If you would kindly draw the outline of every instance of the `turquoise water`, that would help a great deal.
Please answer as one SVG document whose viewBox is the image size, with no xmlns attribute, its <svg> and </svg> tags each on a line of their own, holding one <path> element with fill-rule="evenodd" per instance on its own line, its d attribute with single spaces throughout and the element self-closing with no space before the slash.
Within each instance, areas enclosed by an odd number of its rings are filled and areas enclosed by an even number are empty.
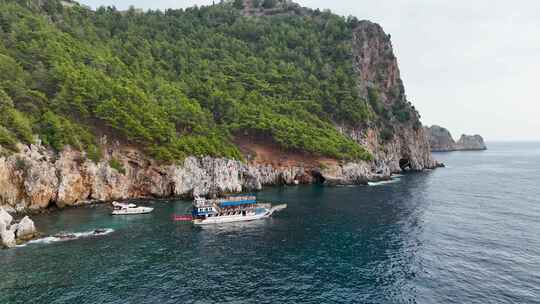
<svg viewBox="0 0 540 304">
<path fill-rule="evenodd" d="M 443 153 L 434 155 L 450 167 L 425 173 L 408 174 L 391 183 L 372 186 L 340 187 L 302 186 L 268 189 L 258 194 L 261 200 L 288 204 L 289 208 L 270 219 L 253 222 L 201 228 L 172 222 L 171 214 L 187 212 L 191 203 L 179 201 L 147 203 L 156 207 L 153 214 L 131 217 L 112 217 L 104 205 L 70 210 L 34 217 L 38 228 L 48 234 L 64 231 L 83 233 L 98 228 L 112 228 L 114 232 L 101 236 L 81 235 L 77 240 L 58 242 L 43 241 L 11 250 L 0 251 L 0 303 L 341 303 L 540 303 L 540 144 L 494 144 L 488 151 Z"/>
</svg>

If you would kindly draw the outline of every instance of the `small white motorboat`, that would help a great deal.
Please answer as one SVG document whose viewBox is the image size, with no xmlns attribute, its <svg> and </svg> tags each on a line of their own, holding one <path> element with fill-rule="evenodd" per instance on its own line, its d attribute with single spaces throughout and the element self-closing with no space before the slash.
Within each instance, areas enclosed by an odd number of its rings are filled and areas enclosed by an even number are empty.
<svg viewBox="0 0 540 304">
<path fill-rule="evenodd" d="M 141 207 L 131 203 L 127 204 L 115 202 L 112 203 L 113 207 L 112 215 L 130 215 L 141 214 L 145 214 L 149 213 L 153 211 L 153 208 L 149 207 Z"/>
</svg>

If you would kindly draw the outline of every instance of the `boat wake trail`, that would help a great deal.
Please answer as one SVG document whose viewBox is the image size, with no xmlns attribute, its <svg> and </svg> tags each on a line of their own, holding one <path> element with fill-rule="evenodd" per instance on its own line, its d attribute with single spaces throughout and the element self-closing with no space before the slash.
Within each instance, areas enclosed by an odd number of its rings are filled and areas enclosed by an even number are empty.
<svg viewBox="0 0 540 304">
<path fill-rule="evenodd" d="M 24 244 L 19 245 L 16 247 L 23 247 L 30 244 L 48 244 L 58 242 L 69 241 L 84 238 L 102 236 L 107 235 L 115 231 L 113 230 L 115 229 L 108 228 L 104 229 L 96 229 L 91 231 L 72 233 L 68 233 L 64 232 L 60 233 L 54 235 L 32 240 Z"/>
<path fill-rule="evenodd" d="M 374 182 L 368 182 L 368 185 L 371 186 L 378 186 L 395 183 L 400 181 L 400 176 L 392 176 L 392 178 L 393 179 L 389 180 Z"/>
</svg>

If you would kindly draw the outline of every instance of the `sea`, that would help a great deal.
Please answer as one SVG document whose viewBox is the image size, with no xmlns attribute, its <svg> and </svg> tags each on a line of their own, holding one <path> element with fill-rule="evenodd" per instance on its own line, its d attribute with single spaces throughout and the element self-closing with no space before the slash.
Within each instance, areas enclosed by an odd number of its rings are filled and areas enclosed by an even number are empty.
<svg viewBox="0 0 540 304">
<path fill-rule="evenodd" d="M 110 216 L 110 206 L 97 205 L 34 216 L 35 223 L 45 237 L 11 250 L 0 250 L 0 303 L 273 303 L 540 303 L 540 143 L 493 143 L 487 151 L 436 153 L 434 157 L 446 164 L 446 168 L 397 176 L 391 182 L 373 183 L 368 186 L 327 187 L 318 185 L 277 187 L 269 187 L 257 194 L 260 201 L 288 204 L 288 208 L 268 219 L 251 222 L 202 227 L 172 221 L 172 215 L 189 213 L 190 201 L 138 201 L 155 208 L 152 214 L 135 216 Z M 64 240 L 51 236 L 60 232 L 73 233 L 72 239 Z M 101 235 L 93 235 L 94 229 L 106 229 Z"/>
</svg>

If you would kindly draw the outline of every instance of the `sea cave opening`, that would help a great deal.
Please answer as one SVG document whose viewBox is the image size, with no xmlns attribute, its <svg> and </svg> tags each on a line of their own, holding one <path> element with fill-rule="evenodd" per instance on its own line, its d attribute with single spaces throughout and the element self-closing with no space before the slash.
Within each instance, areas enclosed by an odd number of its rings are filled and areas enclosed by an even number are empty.
<svg viewBox="0 0 540 304">
<path fill-rule="evenodd" d="M 311 172 L 311 174 L 313 179 L 313 183 L 316 184 L 324 184 L 326 180 L 324 176 L 320 173 L 322 172 L 316 171 L 315 170 Z"/>
<path fill-rule="evenodd" d="M 407 158 L 403 158 L 399 160 L 399 165 L 402 171 L 407 171 L 411 169 L 412 168 L 411 165 L 410 160 Z"/>
</svg>

